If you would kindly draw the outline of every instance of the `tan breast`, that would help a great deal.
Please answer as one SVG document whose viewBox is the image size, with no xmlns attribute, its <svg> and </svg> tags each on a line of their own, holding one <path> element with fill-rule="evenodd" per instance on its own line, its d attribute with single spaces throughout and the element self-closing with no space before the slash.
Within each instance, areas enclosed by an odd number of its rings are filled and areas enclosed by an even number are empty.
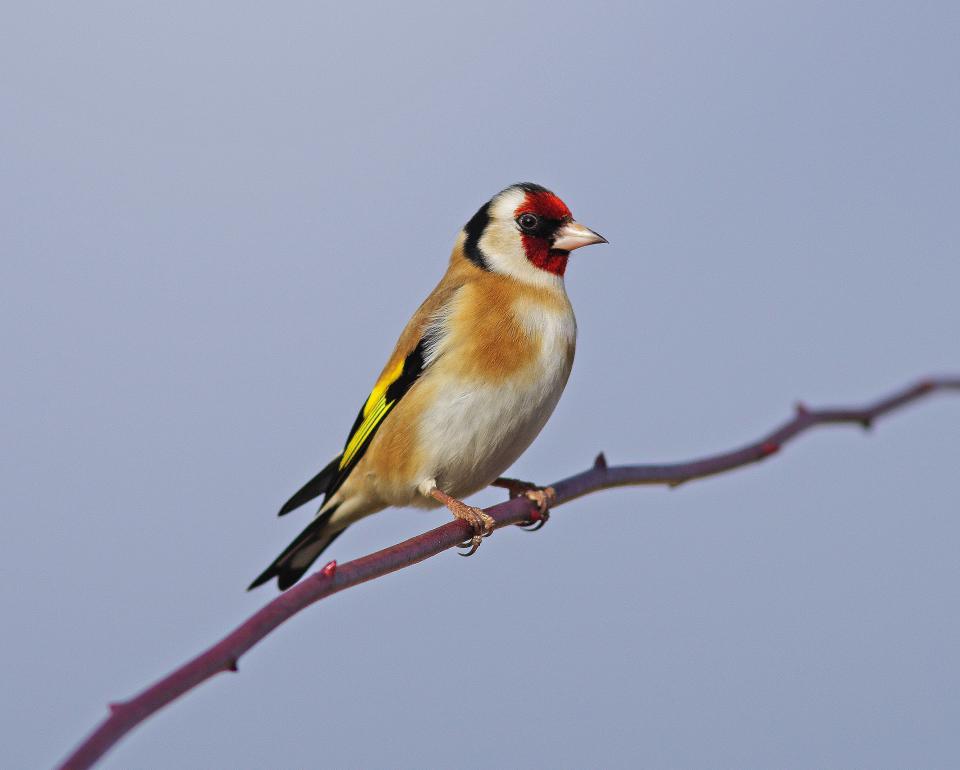
<svg viewBox="0 0 960 770">
<path fill-rule="evenodd" d="M 445 336 L 432 365 L 384 424 L 358 471 L 365 473 L 385 502 L 392 505 L 433 504 L 418 497 L 415 486 L 426 478 L 435 478 L 442 489 L 455 496 L 470 495 L 503 473 L 533 441 L 554 409 L 569 376 L 575 348 L 576 326 L 571 306 L 564 293 L 514 285 L 500 277 L 481 277 L 461 287 L 453 297 Z"/>
</svg>

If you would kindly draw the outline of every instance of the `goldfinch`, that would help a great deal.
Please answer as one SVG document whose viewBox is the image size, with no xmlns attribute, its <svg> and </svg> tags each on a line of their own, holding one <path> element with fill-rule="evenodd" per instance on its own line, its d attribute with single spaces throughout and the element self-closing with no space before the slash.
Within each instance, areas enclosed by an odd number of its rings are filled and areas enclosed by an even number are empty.
<svg viewBox="0 0 960 770">
<path fill-rule="evenodd" d="M 541 430 L 558 402 L 570 373 L 575 351 L 576 321 L 563 281 L 570 251 L 607 240 L 574 220 L 568 208 L 557 196 L 537 184 L 519 183 L 506 188 L 481 207 L 459 233 L 445 275 L 412 317 L 358 415 L 341 453 L 285 503 L 278 513 L 282 516 L 321 495 L 325 498 L 315 518 L 251 585 L 250 590 L 276 577 L 280 590 L 291 587 L 349 524 L 391 506 L 447 507 L 454 517 L 466 520 L 473 528 L 470 554 L 492 530 L 492 518 L 461 500 L 491 484 L 525 490 L 543 509 L 550 496 L 528 484 L 498 477 L 517 460 Z"/>
</svg>

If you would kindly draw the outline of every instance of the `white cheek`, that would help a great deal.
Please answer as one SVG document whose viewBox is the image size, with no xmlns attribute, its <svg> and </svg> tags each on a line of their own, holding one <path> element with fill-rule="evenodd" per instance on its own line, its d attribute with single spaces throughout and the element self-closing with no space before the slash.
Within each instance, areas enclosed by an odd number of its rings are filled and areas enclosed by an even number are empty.
<svg viewBox="0 0 960 770">
<path fill-rule="evenodd" d="M 478 244 L 492 267 L 499 272 L 519 267 L 527 261 L 519 232 L 511 220 L 507 222 L 492 220 L 487 226 Z"/>
<path fill-rule="evenodd" d="M 523 245 L 521 236 L 512 219 L 505 221 L 491 221 L 480 240 L 479 245 L 492 271 L 512 277 L 527 284 L 546 287 L 562 287 L 563 277 L 537 267 L 528 260 Z"/>
</svg>

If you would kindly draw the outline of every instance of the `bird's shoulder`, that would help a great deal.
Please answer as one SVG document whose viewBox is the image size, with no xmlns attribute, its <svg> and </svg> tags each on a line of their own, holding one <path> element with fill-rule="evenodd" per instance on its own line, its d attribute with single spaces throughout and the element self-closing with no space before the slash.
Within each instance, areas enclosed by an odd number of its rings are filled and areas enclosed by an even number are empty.
<svg viewBox="0 0 960 770">
<path fill-rule="evenodd" d="M 449 315 L 452 303 L 460 291 L 471 279 L 469 266 L 452 262 L 447 271 L 436 286 L 420 305 L 411 317 L 401 333 L 393 351 L 377 380 L 378 385 L 395 378 L 396 373 L 410 354 L 419 346 L 425 346 L 433 349 L 439 344 L 446 331 L 446 320 Z"/>
</svg>

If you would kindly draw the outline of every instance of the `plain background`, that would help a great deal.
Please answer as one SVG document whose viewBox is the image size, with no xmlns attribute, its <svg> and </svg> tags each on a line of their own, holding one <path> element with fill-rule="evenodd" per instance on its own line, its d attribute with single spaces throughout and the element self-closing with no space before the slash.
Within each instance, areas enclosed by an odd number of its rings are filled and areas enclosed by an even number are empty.
<svg viewBox="0 0 960 770">
<path fill-rule="evenodd" d="M 128 696 L 218 638 L 275 594 L 243 589 L 309 519 L 310 509 L 277 521 L 276 507 L 336 452 L 406 319 L 441 275 L 457 230 L 488 197 L 511 182 L 530 179 L 550 187 L 612 244 L 575 253 L 566 277 L 581 329 L 575 369 L 555 416 L 512 474 L 546 483 L 585 468 L 601 448 L 612 462 L 680 460 L 747 442 L 788 416 L 793 402 L 859 404 L 923 375 L 960 369 L 960 76 L 960 5 L 954 2 L 500 3 L 463 4 L 21 3 L 6 8 L 0 34 L 0 342 L 3 351 L 0 564 L 2 767 L 49 767 L 104 716 L 107 701 Z M 845 427 L 809 434 L 767 463 L 680 489 L 615 490 L 565 505 L 538 535 L 501 530 L 469 561 L 449 553 L 309 609 L 242 659 L 238 676 L 219 676 L 150 720 L 109 755 L 104 768 L 485 767 L 956 767 L 960 762 L 960 399 L 939 397 L 882 421 L 871 434 Z M 441 523 L 444 514 L 394 510 L 354 526 L 328 554 L 342 562 Z"/>
</svg>

